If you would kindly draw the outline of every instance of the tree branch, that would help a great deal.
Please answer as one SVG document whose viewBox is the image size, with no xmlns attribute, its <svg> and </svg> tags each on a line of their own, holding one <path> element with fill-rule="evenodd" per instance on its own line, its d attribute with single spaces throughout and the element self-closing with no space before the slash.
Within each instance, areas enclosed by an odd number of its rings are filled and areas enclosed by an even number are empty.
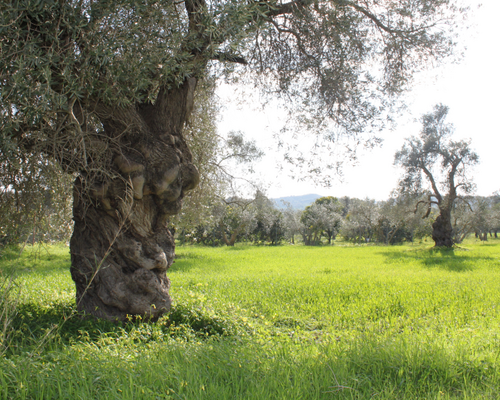
<svg viewBox="0 0 500 400">
<path fill-rule="evenodd" d="M 402 31 L 393 29 L 383 23 L 372 13 L 365 8 L 358 5 L 350 1 L 341 1 L 340 3 L 348 6 L 363 14 L 364 15 L 374 22 L 376 26 L 388 33 L 394 34 L 401 33 L 401 32 Z"/>
<path fill-rule="evenodd" d="M 295 9 L 297 9 L 301 7 L 305 7 L 313 3 L 313 1 L 309 0 L 295 0 L 288 3 L 283 4 L 279 6 L 271 8 L 267 13 L 266 13 L 268 17 L 272 17 L 279 16 L 284 14 L 288 14 L 292 13 Z M 265 5 L 269 5 L 268 3 Z"/>
<path fill-rule="evenodd" d="M 432 174 L 423 163 L 422 163 L 421 167 L 423 171 L 428 178 L 430 182 L 437 199 L 438 199 L 438 204 L 442 202 L 442 197 L 438 189 L 433 176 Z"/>
<path fill-rule="evenodd" d="M 248 63 L 245 58 L 242 57 L 235 54 L 230 53 L 226 52 L 219 52 L 212 55 L 210 59 L 215 60 L 217 60 L 223 62 L 230 62 L 237 63 L 245 65 L 249 64 Z"/>
<path fill-rule="evenodd" d="M 474 211 L 469 201 L 464 198 L 460 196 L 456 196 L 458 197 L 455 199 L 463 201 L 468 207 L 471 212 L 473 212 Z"/>
</svg>

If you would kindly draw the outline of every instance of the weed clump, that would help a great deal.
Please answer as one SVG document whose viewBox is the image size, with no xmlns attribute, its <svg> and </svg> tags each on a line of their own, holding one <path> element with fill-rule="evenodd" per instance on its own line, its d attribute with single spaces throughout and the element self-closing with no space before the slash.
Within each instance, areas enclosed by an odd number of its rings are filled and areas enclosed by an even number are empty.
<svg viewBox="0 0 500 400">
<path fill-rule="evenodd" d="M 167 328 L 168 333 L 175 335 L 180 331 L 191 331 L 198 337 L 223 336 L 229 336 L 236 333 L 238 329 L 235 323 L 228 318 L 212 312 L 210 313 L 205 309 L 178 305 L 167 315 L 163 318 L 163 322 Z"/>
</svg>

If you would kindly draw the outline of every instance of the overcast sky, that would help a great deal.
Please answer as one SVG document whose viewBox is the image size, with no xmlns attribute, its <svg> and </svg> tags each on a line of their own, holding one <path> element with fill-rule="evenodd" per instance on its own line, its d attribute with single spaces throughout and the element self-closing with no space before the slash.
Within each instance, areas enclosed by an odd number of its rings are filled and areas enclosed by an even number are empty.
<svg viewBox="0 0 500 400">
<path fill-rule="evenodd" d="M 500 113 L 500 50 L 498 28 L 498 17 L 500 13 L 500 0 L 470 0 L 470 5 L 475 8 L 482 3 L 469 21 L 473 26 L 461 37 L 467 47 L 463 60 L 457 65 L 449 65 L 419 78 L 412 93 L 407 96 L 407 101 L 410 105 L 411 114 L 400 120 L 396 130 L 384 132 L 381 136 L 384 140 L 382 147 L 366 152 L 362 152 L 357 166 L 345 165 L 343 182 L 336 182 L 329 188 L 317 186 L 312 182 L 298 182 L 288 178 L 286 172 L 280 172 L 277 167 L 283 160 L 273 151 L 275 145 L 271 138 L 283 124 L 275 110 L 258 111 L 249 106 L 237 106 L 229 102 L 231 94 L 223 90 L 219 93 L 226 106 L 219 127 L 221 134 L 232 130 L 241 130 L 250 138 L 254 138 L 267 154 L 263 161 L 256 168 L 267 189 L 267 195 L 271 198 L 314 193 L 339 197 L 344 196 L 382 200 L 387 199 L 395 186 L 400 173 L 393 165 L 394 154 L 403 144 L 404 138 L 418 133 L 421 124 L 415 122 L 422 114 L 430 112 L 435 104 L 442 103 L 451 108 L 447 120 L 455 126 L 455 138 L 472 138 L 472 147 L 480 155 L 480 165 L 474 169 L 474 179 L 477 186 L 477 194 L 487 196 L 500 189 L 500 129 L 498 121 Z"/>
</svg>

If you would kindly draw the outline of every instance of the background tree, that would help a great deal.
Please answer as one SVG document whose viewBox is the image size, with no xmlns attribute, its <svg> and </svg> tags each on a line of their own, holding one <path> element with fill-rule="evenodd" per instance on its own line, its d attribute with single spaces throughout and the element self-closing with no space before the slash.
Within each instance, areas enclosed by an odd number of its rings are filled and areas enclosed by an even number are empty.
<svg viewBox="0 0 500 400">
<path fill-rule="evenodd" d="M 492 197 L 491 195 L 491 203 L 492 211 L 491 209 L 492 225 L 492 234 L 493 232 L 495 238 L 499 237 L 498 236 L 498 232 L 500 231 L 500 196 L 497 191 Z"/>
<path fill-rule="evenodd" d="M 454 204 L 451 216 L 452 220 L 453 238 L 453 243 L 460 243 L 471 233 L 475 232 L 478 224 L 484 226 L 484 220 L 486 209 L 484 202 L 476 202 L 476 199 L 472 196 L 466 196 L 468 197 L 458 199 Z"/>
<path fill-rule="evenodd" d="M 284 233 L 285 237 L 289 240 L 291 244 L 295 244 L 295 235 L 300 234 L 301 230 L 301 226 L 300 219 L 303 212 L 292 207 L 290 203 L 282 200 L 284 206 L 283 215 Z"/>
<path fill-rule="evenodd" d="M 269 242 L 274 245 L 279 244 L 284 237 L 284 225 L 283 216 L 280 210 L 278 210 L 273 201 L 267 198 L 261 191 L 256 191 L 255 200 L 252 205 L 256 226 L 252 233 L 253 241 L 258 243 Z"/>
<path fill-rule="evenodd" d="M 404 170 L 404 174 L 399 183 L 399 187 L 402 193 L 418 193 L 423 191 L 428 193 L 428 199 L 417 202 L 417 207 L 422 204 L 426 205 L 429 214 L 433 205 L 439 207 L 439 214 L 433 224 L 432 237 L 436 246 L 452 247 L 453 243 L 453 231 L 451 219 L 451 214 L 455 202 L 460 194 L 469 194 L 474 188 L 471 178 L 471 169 L 478 161 L 478 155 L 470 149 L 470 141 L 454 141 L 449 138 L 453 132 L 453 126 L 444 122 L 449 108 L 441 104 L 435 106 L 433 112 L 425 115 L 421 119 L 422 129 L 418 137 L 414 136 L 406 140 L 402 149 L 395 154 L 395 164 L 401 166 Z"/>
<path fill-rule="evenodd" d="M 326 196 L 328 197 L 323 197 L 316 200 L 315 203 L 321 206 L 325 211 L 325 217 L 323 222 L 324 226 L 323 234 L 325 235 L 328 241 L 328 244 L 332 244 L 332 240 L 335 240 L 336 236 L 340 231 L 343 219 L 342 216 L 342 210 L 343 206 L 337 198 L 332 196 Z"/>
<path fill-rule="evenodd" d="M 257 221 L 256 221 L 253 207 L 254 199 L 245 199 L 236 197 L 224 201 L 219 206 L 220 211 L 215 214 L 218 215 L 218 229 L 220 230 L 224 243 L 228 246 L 234 246 L 238 238 L 240 238 L 244 235 L 246 236 L 255 229 Z"/>
<path fill-rule="evenodd" d="M 413 211 L 414 207 L 414 203 L 410 203 L 400 196 L 398 197 L 394 197 L 382 203 L 380 209 L 380 216 L 377 229 L 378 241 L 385 243 L 387 245 L 395 243 L 399 243 L 405 240 L 413 240 L 409 230 L 406 229 L 411 219 L 414 215 Z"/>
<path fill-rule="evenodd" d="M 339 127 L 344 134 L 357 135 L 368 127 L 379 127 L 398 97 L 409 85 L 412 74 L 430 62 L 450 55 L 453 49 L 453 29 L 459 10 L 447 0 L 416 0 L 411 2 L 335 0 L 252 1 L 248 2 L 190 0 L 161 2 L 137 0 L 51 1 L 7 0 L 0 2 L 0 126 L 2 150 L 10 146 L 28 153 L 39 154 L 57 161 L 65 171 L 79 175 L 74 184 L 73 214 L 75 225 L 71 242 L 72 276 L 76 284 L 78 309 L 102 318 L 125 319 L 128 314 L 157 317 L 170 308 L 169 283 L 166 273 L 174 258 L 174 241 L 167 224 L 170 217 L 179 213 L 184 195 L 198 185 L 199 177 L 184 135 L 184 128 L 192 112 L 197 83 L 213 72 L 241 75 L 243 64 L 265 93 L 280 96 L 305 128 L 330 133 L 324 129 L 327 120 Z"/>
<path fill-rule="evenodd" d="M 468 200 L 468 208 L 466 215 L 469 214 L 470 226 L 470 230 L 466 233 L 474 232 L 477 237 L 484 241 L 488 241 L 488 234 L 492 235 L 493 232 L 498 225 L 498 216 L 494 205 L 495 197 L 489 197 L 475 196 Z M 454 217 L 455 215 L 456 210 L 454 210 Z"/>
<path fill-rule="evenodd" d="M 346 240 L 358 243 L 373 241 L 376 236 L 377 225 L 380 218 L 380 205 L 373 200 L 367 199 L 363 200 L 357 199 L 350 199 L 349 204 L 349 211 L 345 218 L 345 220 L 340 233 L 344 238 Z"/>
<path fill-rule="evenodd" d="M 305 245 L 310 246 L 320 244 L 320 242 L 323 230 L 323 223 L 322 219 L 324 210 L 318 205 L 314 203 L 304 209 L 300 218 L 301 228 L 300 232 L 302 236 L 303 242 Z"/>
<path fill-rule="evenodd" d="M 329 245 L 340 230 L 342 223 L 342 206 L 338 199 L 331 196 L 318 198 L 312 205 L 306 207 L 301 216 L 300 222 L 303 224 L 302 232 L 304 243 L 308 245 L 318 244 L 322 236 L 326 235 Z"/>
<path fill-rule="evenodd" d="M 399 243 L 403 241 L 408 241 L 412 242 L 415 238 L 420 238 L 430 235 L 432 232 L 427 220 L 422 218 L 425 214 L 425 210 L 420 209 L 415 212 L 415 205 L 421 198 L 407 194 L 401 194 L 395 191 L 392 197 L 388 200 L 380 204 L 380 213 L 377 231 L 377 241 L 387 244 Z"/>
<path fill-rule="evenodd" d="M 68 193 L 72 185 L 73 177 L 63 173 L 58 165 L 37 154 L 6 154 L 0 151 L 0 243 L 4 244 L 24 242 L 28 241 L 32 244 L 39 241 L 68 241 L 72 232 L 71 209 L 72 205 Z"/>
<path fill-rule="evenodd" d="M 455 203 L 452 213 L 452 222 L 454 238 L 455 243 L 461 243 L 469 234 L 474 233 L 477 238 L 484 241 L 488 240 L 488 235 L 498 237 L 497 233 L 500 225 L 499 214 L 499 202 L 498 194 L 486 197 L 478 196 L 468 196 Z"/>
</svg>

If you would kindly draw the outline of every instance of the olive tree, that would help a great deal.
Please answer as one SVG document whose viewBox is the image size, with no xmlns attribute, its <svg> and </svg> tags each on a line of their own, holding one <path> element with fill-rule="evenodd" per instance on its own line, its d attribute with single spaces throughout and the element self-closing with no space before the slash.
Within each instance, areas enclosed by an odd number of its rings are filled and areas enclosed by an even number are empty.
<svg viewBox="0 0 500 400">
<path fill-rule="evenodd" d="M 381 207 L 375 200 L 367 199 L 362 200 L 358 199 L 350 199 L 349 210 L 344 222 L 340 233 L 343 237 L 346 240 L 358 243 L 365 242 L 367 243 L 376 239 L 377 227 L 380 217 Z"/>
<path fill-rule="evenodd" d="M 326 236 L 328 240 L 328 244 L 331 244 L 333 238 L 334 240 L 341 227 L 343 219 L 341 213 L 343 207 L 336 197 L 329 196 L 316 199 L 314 203 L 306 207 L 301 216 L 300 221 L 302 225 L 301 233 L 302 233 L 304 244 L 309 245 L 319 244 L 322 235 Z"/>
<path fill-rule="evenodd" d="M 275 203 L 266 196 L 262 191 L 258 190 L 255 195 L 255 199 L 252 205 L 254 212 L 255 224 L 255 228 L 252 233 L 252 240 L 257 243 L 268 242 L 273 245 L 276 245 L 280 243 L 284 237 L 284 230 L 285 230 L 283 213 L 276 207 Z"/>
<path fill-rule="evenodd" d="M 0 151 L 0 245 L 30 241 L 32 243 L 43 241 L 69 241 L 72 229 L 71 218 L 71 202 L 67 192 L 71 189 L 72 177 L 62 173 L 59 165 L 37 154 L 18 153 L 10 156 Z"/>
<path fill-rule="evenodd" d="M 441 104 L 435 106 L 433 112 L 424 115 L 421 120 L 422 124 L 422 129 L 419 135 L 406 140 L 401 150 L 395 154 L 395 164 L 400 166 L 405 170 L 399 184 L 399 190 L 403 193 L 427 193 L 427 200 L 422 200 L 417 203 L 416 207 L 424 205 L 428 208 L 425 216 L 429 216 L 433 205 L 439 208 L 439 214 L 433 224 L 432 238 L 437 246 L 453 247 L 453 231 L 451 214 L 456 200 L 461 194 L 465 195 L 470 193 L 474 188 L 471 175 L 471 169 L 478 161 L 478 156 L 470 147 L 470 141 L 463 140 L 455 141 L 450 138 L 453 133 L 453 126 L 445 122 L 449 109 Z"/>
<path fill-rule="evenodd" d="M 125 320 L 129 314 L 155 318 L 170 309 L 169 282 L 166 272 L 174 260 L 174 241 L 168 225 L 169 218 L 180 211 L 184 195 L 198 185 L 199 175 L 183 132 L 194 106 L 196 88 L 200 81 L 215 74 L 229 78 L 252 77 L 264 93 L 280 96 L 304 127 L 317 127 L 329 120 L 346 135 L 357 135 L 366 129 L 379 126 L 399 96 L 409 85 L 414 72 L 451 54 L 453 50 L 455 23 L 462 12 L 449 0 L 365 0 L 267 0 L 244 1 L 224 0 L 5 0 L 0 3 L 0 141 L 2 149 L 15 148 L 55 160 L 66 172 L 77 175 L 74 185 L 73 219 L 75 223 L 71 244 L 71 273 L 76 285 L 78 309 L 101 318 Z"/>
<path fill-rule="evenodd" d="M 256 228 L 257 224 L 255 217 L 255 211 L 252 206 L 256 199 L 245 199 L 236 197 L 224 201 L 224 203 L 219 206 L 218 230 L 219 229 L 223 239 L 223 242 L 228 246 L 234 246 L 239 236 L 245 233 L 249 234 L 251 232 Z"/>
<path fill-rule="evenodd" d="M 498 229 L 498 209 L 495 205 L 495 197 L 470 196 L 456 203 L 452 212 L 452 222 L 454 238 L 455 243 L 461 243 L 469 233 L 475 233 L 476 237 L 484 241 L 488 240 L 488 233 L 492 236 L 494 232 Z"/>
<path fill-rule="evenodd" d="M 293 208 L 289 202 L 281 200 L 282 204 L 283 224 L 285 237 L 289 240 L 291 244 L 295 244 L 295 235 L 301 233 L 302 225 L 300 221 L 303 211 Z"/>
<path fill-rule="evenodd" d="M 413 196 L 405 195 L 394 192 L 391 198 L 381 204 L 378 231 L 379 240 L 387 244 L 391 244 L 405 240 L 413 242 L 414 238 L 422 237 L 431 233 L 426 225 L 429 222 L 421 217 L 425 214 L 425 210 L 420 209 L 415 212 L 415 205 L 420 199 Z"/>
</svg>

